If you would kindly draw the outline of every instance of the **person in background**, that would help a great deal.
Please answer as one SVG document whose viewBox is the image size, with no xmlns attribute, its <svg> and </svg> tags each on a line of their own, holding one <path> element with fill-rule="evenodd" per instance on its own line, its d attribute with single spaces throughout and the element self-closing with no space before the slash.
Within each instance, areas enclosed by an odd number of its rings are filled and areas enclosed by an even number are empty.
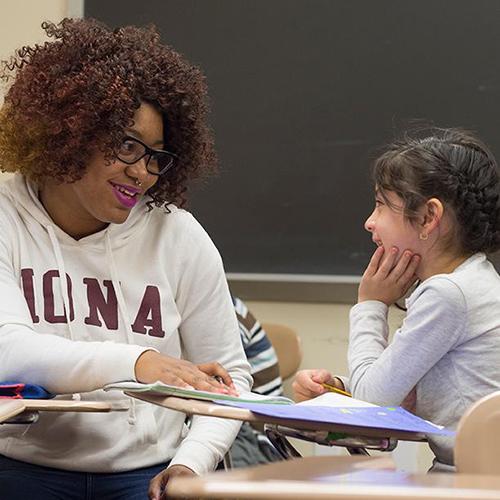
<svg viewBox="0 0 500 500">
<path fill-rule="evenodd" d="M 213 170 L 217 161 L 207 121 L 206 85 L 202 73 L 171 48 L 162 44 L 155 28 L 124 27 L 113 30 L 92 19 L 65 19 L 59 24 L 43 23 L 51 42 L 19 49 L 11 60 L 4 63 L 1 75 L 9 84 L 0 116 L 0 170 L 16 174 L 0 187 L 0 379 L 37 384 L 58 395 L 81 393 L 81 399 L 125 399 L 120 392 L 103 393 L 102 386 L 127 379 L 147 383 L 159 380 L 169 384 L 232 394 L 249 389 L 251 380 L 220 256 L 206 232 L 184 208 L 189 181 Z M 182 414 L 131 399 L 130 412 L 92 413 L 43 413 L 32 426 L 14 425 L 0 427 L 0 490 L 2 498 L 71 499 L 142 499 L 147 495 L 158 500 L 171 476 L 200 474 L 214 469 L 230 446 L 241 425 L 235 421 L 195 416 L 188 431 Z"/>
<path fill-rule="evenodd" d="M 240 336 L 245 353 L 250 364 L 251 374 L 254 380 L 252 391 L 259 394 L 271 396 L 283 396 L 283 389 L 282 380 L 280 376 L 278 360 L 274 349 L 264 329 L 242 300 L 237 297 L 233 296 L 233 303 L 238 321 Z M 234 468 L 238 468 L 280 460 L 280 456 L 264 433 L 261 425 L 244 422 L 230 450 L 231 461 Z"/>
<path fill-rule="evenodd" d="M 384 406 L 400 405 L 413 400 L 415 413 L 423 418 L 454 430 L 461 417 L 474 402 L 500 388 L 500 277 L 485 253 L 500 249 L 500 175 L 497 163 L 489 149 L 472 133 L 456 129 L 435 129 L 423 137 L 405 136 L 391 145 L 375 162 L 375 208 L 364 224 L 377 247 L 359 285 L 358 302 L 350 312 L 350 336 L 348 352 L 349 378 L 343 381 L 326 370 L 305 370 L 298 373 L 294 382 L 296 400 L 310 399 L 324 392 L 323 382 L 351 391 L 354 397 Z M 429 437 L 429 443 L 436 456 L 432 470 L 453 471 L 453 437 Z M 387 316 L 389 306 L 404 295 L 418 279 L 420 283 L 406 301 L 407 316 L 389 344 Z"/>
</svg>

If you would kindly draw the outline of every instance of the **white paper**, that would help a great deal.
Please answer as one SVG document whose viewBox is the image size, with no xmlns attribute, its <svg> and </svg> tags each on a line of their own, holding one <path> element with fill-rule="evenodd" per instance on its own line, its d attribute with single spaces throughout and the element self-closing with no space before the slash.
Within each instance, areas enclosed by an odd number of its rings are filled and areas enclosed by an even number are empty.
<svg viewBox="0 0 500 500">
<path fill-rule="evenodd" d="M 369 407 L 378 406 L 373 404 L 347 396 L 332 392 L 327 392 L 315 398 L 298 403 L 299 405 L 306 406 L 313 406 L 336 407 Z"/>
</svg>

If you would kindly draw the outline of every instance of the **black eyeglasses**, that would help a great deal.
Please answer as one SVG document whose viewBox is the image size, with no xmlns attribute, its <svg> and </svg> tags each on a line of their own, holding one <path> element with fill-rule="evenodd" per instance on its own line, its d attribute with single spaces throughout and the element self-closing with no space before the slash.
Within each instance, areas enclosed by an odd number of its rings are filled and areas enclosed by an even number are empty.
<svg viewBox="0 0 500 500">
<path fill-rule="evenodd" d="M 119 148 L 114 155 L 122 162 L 130 165 L 135 163 L 147 156 L 146 165 L 146 169 L 150 174 L 158 176 L 163 174 L 173 167 L 178 156 L 168 151 L 152 149 L 141 141 L 131 136 L 126 136 L 123 140 Z"/>
</svg>

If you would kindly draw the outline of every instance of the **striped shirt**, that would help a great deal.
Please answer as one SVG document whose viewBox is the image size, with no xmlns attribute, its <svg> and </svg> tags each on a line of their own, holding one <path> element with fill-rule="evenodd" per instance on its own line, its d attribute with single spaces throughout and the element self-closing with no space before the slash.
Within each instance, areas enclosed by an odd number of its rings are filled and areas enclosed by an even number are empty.
<svg viewBox="0 0 500 500">
<path fill-rule="evenodd" d="M 233 296 L 233 301 L 238 321 L 241 340 L 243 344 L 244 350 L 251 367 L 251 374 L 254 380 L 252 391 L 264 395 L 282 395 L 283 391 L 282 386 L 282 380 L 279 374 L 279 367 L 276 353 L 266 333 L 258 321 L 239 298 Z"/>
</svg>

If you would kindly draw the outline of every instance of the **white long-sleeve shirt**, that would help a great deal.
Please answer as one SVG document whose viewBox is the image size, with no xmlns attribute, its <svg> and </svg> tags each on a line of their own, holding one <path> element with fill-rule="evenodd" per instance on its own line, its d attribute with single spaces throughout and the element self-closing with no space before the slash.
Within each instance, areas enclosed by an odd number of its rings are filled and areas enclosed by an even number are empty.
<svg viewBox="0 0 500 500">
<path fill-rule="evenodd" d="M 407 300 L 407 315 L 401 327 L 395 334 L 392 342 L 388 343 L 387 306 L 379 301 L 363 301 L 352 308 L 350 316 L 350 338 L 348 354 L 350 376 L 349 385 L 354 397 L 381 405 L 399 405 L 412 389 L 416 386 L 416 415 L 454 430 L 461 417 L 470 405 L 485 395 L 500 389 L 500 277 L 484 254 L 478 253 L 471 257 L 449 274 L 436 275 L 421 283 Z M 429 441 L 438 461 L 437 468 L 442 464 L 453 465 L 453 438 L 430 437 Z"/>
<path fill-rule="evenodd" d="M 134 369 L 136 360 L 145 350 L 155 349 L 164 354 L 198 363 L 217 361 L 228 370 L 239 390 L 248 390 L 251 378 L 239 337 L 238 327 L 219 254 L 207 234 L 189 213 L 171 206 L 171 214 L 158 209 L 148 210 L 144 202 L 134 208 L 124 224 L 111 224 L 104 230 L 76 241 L 54 224 L 37 198 L 36 188 L 18 175 L 0 186 L 0 379 L 38 384 L 57 394 L 84 392 L 81 399 L 98 400 L 125 399 L 121 393 L 98 390 L 107 383 L 135 379 Z M 0 454 L 24 461 L 57 468 L 93 472 L 124 471 L 172 460 L 171 464 L 183 464 L 199 473 L 212 469 L 228 449 L 239 428 L 238 422 L 195 416 L 189 431 L 185 428 L 183 414 L 134 400 L 131 412 L 91 413 L 42 413 L 38 422 L 29 426 L 0 426 Z"/>
</svg>

